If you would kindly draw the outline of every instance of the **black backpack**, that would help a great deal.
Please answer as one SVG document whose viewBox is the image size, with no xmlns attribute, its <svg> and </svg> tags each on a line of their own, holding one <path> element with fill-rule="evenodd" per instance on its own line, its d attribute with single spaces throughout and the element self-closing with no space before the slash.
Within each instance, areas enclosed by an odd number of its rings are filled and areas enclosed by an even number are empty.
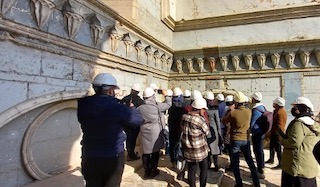
<svg viewBox="0 0 320 187">
<path fill-rule="evenodd" d="M 257 110 L 262 113 L 261 117 L 259 117 L 259 119 L 258 124 L 263 134 L 265 134 L 269 132 L 271 130 L 273 122 L 273 113 L 269 111 L 264 107 L 265 111 L 264 112 L 258 109 L 259 108 L 254 108 Z"/>
</svg>

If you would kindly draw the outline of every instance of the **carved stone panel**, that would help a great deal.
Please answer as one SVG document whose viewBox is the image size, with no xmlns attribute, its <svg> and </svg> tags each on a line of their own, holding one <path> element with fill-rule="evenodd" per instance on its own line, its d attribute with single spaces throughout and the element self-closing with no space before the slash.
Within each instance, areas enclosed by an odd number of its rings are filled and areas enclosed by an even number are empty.
<svg viewBox="0 0 320 187">
<path fill-rule="evenodd" d="M 132 41 L 130 36 L 128 32 L 127 34 L 124 34 L 123 37 L 123 41 L 126 47 L 126 56 L 127 58 L 130 57 L 132 47 L 134 44 L 134 42 Z"/>
<path fill-rule="evenodd" d="M 288 66 L 288 68 L 292 68 L 293 62 L 294 64 L 295 57 L 295 53 L 294 52 L 289 52 L 291 53 L 287 53 L 285 56 L 285 59 Z"/>
<path fill-rule="evenodd" d="M 155 67 L 159 67 L 160 64 L 159 60 L 160 62 L 160 54 L 158 50 L 155 50 L 153 54 L 153 56 L 155 60 Z"/>
<path fill-rule="evenodd" d="M 140 61 L 141 61 L 142 53 L 142 52 L 144 48 L 142 45 L 142 44 L 141 40 L 137 40 L 139 41 L 136 41 L 135 45 L 134 45 L 137 52 L 137 60 Z"/>
<path fill-rule="evenodd" d="M 94 15 L 91 16 L 90 21 L 90 26 L 91 36 L 93 44 L 95 47 L 99 45 L 101 42 L 103 38 L 105 32 L 105 28 L 101 26 L 101 22 L 100 21 L 97 17 L 95 13 Z"/>
<path fill-rule="evenodd" d="M 121 36 L 115 28 L 112 28 L 109 33 L 110 39 L 111 49 L 113 53 L 115 53 L 117 49 L 119 44 L 119 40 L 121 39 Z"/>
<path fill-rule="evenodd" d="M 64 12 L 65 19 L 68 31 L 69 38 L 71 39 L 75 37 L 75 36 L 78 32 L 80 28 L 81 24 L 83 20 L 82 16 L 79 15 L 75 13 L 69 12 Z"/>
<path fill-rule="evenodd" d="M 178 72 L 179 73 L 183 73 L 182 65 L 182 61 L 181 60 L 177 60 L 176 63 L 177 68 Z"/>
<path fill-rule="evenodd" d="M 216 59 L 214 57 L 210 57 L 209 59 L 208 57 L 209 65 L 210 63 L 211 72 L 216 71 Z"/>
<path fill-rule="evenodd" d="M 200 73 L 205 72 L 204 65 L 204 59 L 202 58 L 197 58 L 197 61 Z"/>
<path fill-rule="evenodd" d="M 240 60 L 239 56 L 232 56 L 232 63 L 235 70 L 235 71 L 239 69 L 239 64 Z"/>
<path fill-rule="evenodd" d="M 189 73 L 194 73 L 195 71 L 193 67 L 193 60 L 191 59 L 187 59 L 187 67 L 189 71 Z"/>
<path fill-rule="evenodd" d="M 228 57 L 226 56 L 224 56 L 220 58 L 220 61 L 223 71 L 227 71 L 228 59 Z"/>
<path fill-rule="evenodd" d="M 44 28 L 43 27 L 48 21 L 56 5 L 49 0 L 33 0 L 31 1 L 33 9 L 37 24 L 40 29 Z"/>
<path fill-rule="evenodd" d="M 310 52 L 306 51 L 304 51 L 300 53 L 300 59 L 303 66 L 305 68 L 308 66 L 310 58 Z"/>
<path fill-rule="evenodd" d="M 168 57 L 167 62 L 167 69 L 168 67 L 167 71 L 170 72 L 173 62 L 172 57 Z"/>
<path fill-rule="evenodd" d="M 258 54 L 257 57 L 258 63 L 260 68 L 262 69 L 265 64 L 266 60 L 266 55 L 264 54 Z"/>
<path fill-rule="evenodd" d="M 320 66 L 320 51 L 316 51 L 315 54 L 318 65 Z"/>
<path fill-rule="evenodd" d="M 0 12 L 1 10 L 0 15 L 1 15 L 5 14 L 7 11 L 8 10 L 14 5 L 17 0 L 0 0 Z"/>
<path fill-rule="evenodd" d="M 150 45 L 148 46 L 146 46 L 145 51 L 145 52 L 147 56 L 147 65 L 151 65 L 151 58 L 153 55 L 152 50 Z"/>
<path fill-rule="evenodd" d="M 244 57 L 245 63 L 248 69 L 248 70 L 252 69 L 252 65 L 253 59 L 252 55 L 245 55 Z"/>
<path fill-rule="evenodd" d="M 280 58 L 280 54 L 278 53 L 273 53 L 271 56 L 271 60 L 274 67 L 275 68 L 277 68 L 278 64 L 279 66 Z"/>
</svg>

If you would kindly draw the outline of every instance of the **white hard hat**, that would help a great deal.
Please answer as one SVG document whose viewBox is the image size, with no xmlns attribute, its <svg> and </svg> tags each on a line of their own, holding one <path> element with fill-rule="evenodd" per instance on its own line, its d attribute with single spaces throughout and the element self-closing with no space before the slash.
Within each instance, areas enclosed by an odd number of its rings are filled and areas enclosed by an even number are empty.
<svg viewBox="0 0 320 187">
<path fill-rule="evenodd" d="M 273 103 L 277 104 L 278 105 L 283 107 L 284 105 L 285 107 L 285 100 L 281 97 L 277 97 L 274 101 L 273 99 Z"/>
<path fill-rule="evenodd" d="M 147 98 L 153 96 L 155 93 L 154 89 L 150 87 L 149 87 L 145 88 L 145 90 L 143 92 L 143 97 Z"/>
<path fill-rule="evenodd" d="M 184 90 L 183 96 L 186 97 L 190 97 L 191 95 L 191 91 L 186 89 L 187 90 Z"/>
<path fill-rule="evenodd" d="M 160 88 L 154 83 L 152 83 L 148 86 L 155 90 L 158 90 Z"/>
<path fill-rule="evenodd" d="M 214 96 L 213 92 L 209 91 L 207 91 L 205 95 L 205 99 L 212 100 L 214 100 Z"/>
<path fill-rule="evenodd" d="M 173 91 L 170 89 L 167 90 L 167 95 L 165 96 L 173 96 Z"/>
<path fill-rule="evenodd" d="M 136 83 L 132 85 L 131 89 L 139 92 L 140 90 L 140 85 L 137 83 Z"/>
<path fill-rule="evenodd" d="M 219 93 L 216 97 L 216 99 L 220 101 L 224 101 L 224 99 L 225 99 L 223 94 Z"/>
<path fill-rule="evenodd" d="M 248 95 L 247 97 L 245 94 L 245 102 L 248 103 L 249 101 Z"/>
<path fill-rule="evenodd" d="M 233 100 L 233 95 L 227 95 L 225 99 L 225 102 L 232 102 Z"/>
<path fill-rule="evenodd" d="M 173 96 L 177 96 L 182 95 L 182 91 L 179 87 L 175 87 L 173 91 Z"/>
<path fill-rule="evenodd" d="M 302 104 L 306 105 L 309 109 L 310 107 L 311 112 L 312 111 L 314 110 L 314 106 L 313 105 L 309 99 L 305 97 L 299 97 L 295 100 L 296 101 L 291 104 L 294 105 L 298 104 Z"/>
<path fill-rule="evenodd" d="M 262 94 L 259 92 L 254 92 L 253 96 L 252 94 L 252 98 L 253 98 L 258 101 L 262 101 Z"/>
<path fill-rule="evenodd" d="M 208 109 L 207 107 L 207 103 L 205 99 L 201 97 L 202 98 L 198 98 L 193 101 L 191 106 L 194 108 L 199 109 Z"/>
<path fill-rule="evenodd" d="M 116 78 L 111 74 L 109 73 L 99 73 L 94 79 L 92 82 L 93 85 L 96 86 L 113 86 L 118 87 Z"/>
<path fill-rule="evenodd" d="M 244 103 L 245 101 L 245 95 L 241 92 L 236 92 L 234 96 L 234 101 L 238 103 Z"/>
<path fill-rule="evenodd" d="M 202 95 L 200 91 L 196 90 L 194 90 L 193 93 L 193 98 L 194 100 L 198 98 L 202 98 Z"/>
</svg>

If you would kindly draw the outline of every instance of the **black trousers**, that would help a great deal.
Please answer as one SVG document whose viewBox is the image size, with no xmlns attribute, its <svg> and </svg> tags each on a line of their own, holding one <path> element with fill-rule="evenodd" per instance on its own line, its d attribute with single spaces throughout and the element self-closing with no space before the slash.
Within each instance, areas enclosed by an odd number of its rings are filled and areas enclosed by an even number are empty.
<svg viewBox="0 0 320 187">
<path fill-rule="evenodd" d="M 207 180 L 208 166 L 208 158 L 206 158 L 201 161 L 202 162 L 187 162 L 188 164 L 188 182 L 190 187 L 196 187 L 196 176 L 197 164 L 199 165 L 200 171 L 200 187 L 205 187 L 206 185 Z"/>
<path fill-rule="evenodd" d="M 277 157 L 279 161 L 279 165 L 281 161 L 282 151 L 280 140 L 280 136 L 277 134 L 271 134 L 270 141 L 270 158 L 268 158 L 272 161 L 274 161 L 274 156 L 276 151 L 277 155 Z"/>
<path fill-rule="evenodd" d="M 158 152 L 160 151 L 149 154 L 143 154 L 142 157 L 143 166 L 145 170 L 146 173 L 150 173 L 152 171 L 157 169 L 160 156 L 160 152 Z"/>
<path fill-rule="evenodd" d="M 301 177 L 296 177 L 292 176 L 289 174 L 283 171 L 282 170 L 281 183 L 281 187 L 317 187 L 316 181 L 316 177 L 310 179 Z"/>
<path fill-rule="evenodd" d="M 82 169 L 82 173 L 86 182 L 86 187 L 120 187 L 121 180 L 124 168 L 125 159 L 125 155 L 123 151 L 122 153 L 117 156 L 118 157 L 98 158 L 83 158 L 81 163 Z"/>
<path fill-rule="evenodd" d="M 135 151 L 136 142 L 138 135 L 140 131 L 140 128 L 138 127 L 134 127 L 126 126 L 124 129 L 125 132 L 127 136 L 126 145 L 126 147 L 129 159 L 130 158 L 134 158 L 136 156 Z"/>
</svg>

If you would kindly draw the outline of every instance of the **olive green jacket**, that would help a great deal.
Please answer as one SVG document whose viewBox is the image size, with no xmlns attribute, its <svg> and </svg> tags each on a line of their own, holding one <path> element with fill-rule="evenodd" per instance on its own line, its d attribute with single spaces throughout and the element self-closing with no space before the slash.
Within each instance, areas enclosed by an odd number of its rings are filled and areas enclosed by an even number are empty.
<svg viewBox="0 0 320 187">
<path fill-rule="evenodd" d="M 320 128 L 319 124 L 315 122 L 312 118 L 308 117 L 300 117 L 302 118 L 295 119 L 291 121 L 287 128 L 286 133 L 285 133 L 287 137 L 281 140 L 284 149 L 281 161 L 281 167 L 283 171 L 293 176 L 308 178 L 313 178 L 317 176 L 318 172 L 318 163 L 315 158 L 312 152 L 315 144 L 319 141 L 318 135 L 320 135 Z M 313 131 L 309 128 L 310 126 L 313 130 Z"/>
</svg>

